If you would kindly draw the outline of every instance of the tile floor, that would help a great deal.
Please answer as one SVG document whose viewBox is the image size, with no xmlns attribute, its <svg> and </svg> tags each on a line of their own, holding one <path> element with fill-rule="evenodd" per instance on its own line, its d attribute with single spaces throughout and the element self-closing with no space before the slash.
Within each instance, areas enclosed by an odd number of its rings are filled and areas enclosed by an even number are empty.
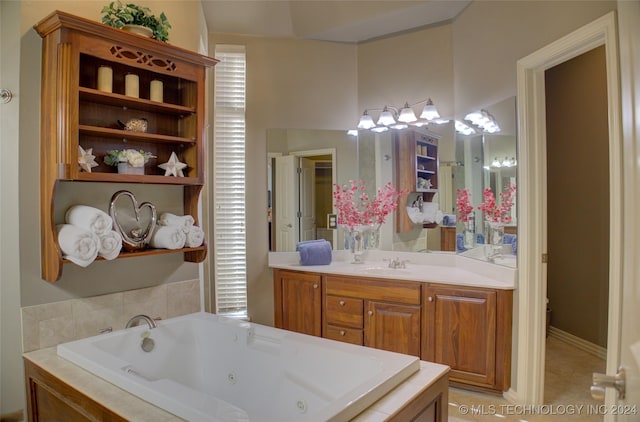
<svg viewBox="0 0 640 422">
<path fill-rule="evenodd" d="M 553 337 L 547 337 L 545 380 L 545 407 L 522 407 L 513 405 L 501 397 L 475 393 L 453 388 L 449 389 L 449 422 L 477 421 L 482 422 L 500 421 L 509 422 L 548 422 L 571 421 L 598 422 L 603 420 L 602 402 L 591 398 L 590 389 L 592 372 L 605 372 L 605 361 Z"/>
</svg>

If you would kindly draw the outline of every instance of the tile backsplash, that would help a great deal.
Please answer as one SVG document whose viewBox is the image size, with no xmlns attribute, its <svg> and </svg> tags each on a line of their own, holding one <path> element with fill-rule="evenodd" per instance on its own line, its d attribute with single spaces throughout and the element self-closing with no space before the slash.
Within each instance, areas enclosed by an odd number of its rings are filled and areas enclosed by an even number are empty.
<svg viewBox="0 0 640 422">
<path fill-rule="evenodd" d="M 101 329 L 111 328 L 115 330 L 123 329 L 129 318 L 138 314 L 145 314 L 151 317 L 164 319 L 200 311 L 200 284 L 198 279 L 172 283 L 146 288 L 92 297 L 25 307 L 21 308 L 23 340 L 23 353 L 43 348 L 55 346 L 58 344 L 99 334 Z"/>
</svg>

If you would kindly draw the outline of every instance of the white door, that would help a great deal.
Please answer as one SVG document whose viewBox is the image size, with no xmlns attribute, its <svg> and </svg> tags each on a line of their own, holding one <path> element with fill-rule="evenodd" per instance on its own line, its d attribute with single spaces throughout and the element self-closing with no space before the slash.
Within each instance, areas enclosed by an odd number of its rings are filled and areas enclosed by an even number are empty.
<svg viewBox="0 0 640 422">
<path fill-rule="evenodd" d="M 311 160 L 300 156 L 299 169 L 299 196 L 300 236 L 300 241 L 312 240 L 316 239 L 315 193 L 315 163 Z"/>
<path fill-rule="evenodd" d="M 298 237 L 298 220 L 297 216 L 298 208 L 298 180 L 297 169 L 298 157 L 289 155 L 285 156 L 280 156 L 275 158 L 274 192 L 275 199 L 274 203 L 275 227 L 275 251 L 281 252 L 288 251 L 294 251 Z"/>
</svg>

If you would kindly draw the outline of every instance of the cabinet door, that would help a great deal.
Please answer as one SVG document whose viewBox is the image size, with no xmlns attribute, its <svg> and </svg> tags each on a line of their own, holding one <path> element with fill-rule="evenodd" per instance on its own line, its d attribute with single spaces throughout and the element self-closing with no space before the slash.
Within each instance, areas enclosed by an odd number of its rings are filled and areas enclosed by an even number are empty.
<svg viewBox="0 0 640 422">
<path fill-rule="evenodd" d="M 412 355 L 420 357 L 420 329 L 421 325 L 420 318 L 420 306 L 367 301 L 366 305 L 365 328 L 365 337 L 364 342 L 365 346 Z"/>
<path fill-rule="evenodd" d="M 451 379 L 481 386 L 493 387 L 496 379 L 496 291 L 466 288 L 452 288 L 436 286 L 425 287 L 426 324 L 425 353 L 423 359 L 451 366 Z"/>
<path fill-rule="evenodd" d="M 277 271 L 274 275 L 276 279 L 274 292 L 276 296 L 276 326 L 280 328 L 321 337 L 321 275 L 282 271 Z"/>
</svg>

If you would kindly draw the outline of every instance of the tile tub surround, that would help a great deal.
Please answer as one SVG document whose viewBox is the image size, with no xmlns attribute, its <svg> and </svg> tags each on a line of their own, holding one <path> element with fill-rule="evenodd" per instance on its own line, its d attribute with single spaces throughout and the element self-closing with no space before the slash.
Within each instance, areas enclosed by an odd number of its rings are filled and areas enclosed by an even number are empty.
<svg viewBox="0 0 640 422">
<path fill-rule="evenodd" d="M 192 313 L 200 310 L 200 284 L 198 279 L 172 283 L 146 288 L 91 297 L 24 307 L 21 310 L 23 338 L 23 351 L 26 352 L 51 347 L 61 343 L 97 335 L 101 329 L 111 327 L 114 331 L 124 329 L 127 320 L 136 314 L 146 314 L 153 318 L 168 318 Z"/>
<path fill-rule="evenodd" d="M 58 356 L 55 347 L 51 347 L 23 354 L 24 358 L 40 367 L 71 387 L 81 392 L 91 399 L 116 413 L 127 420 L 142 422 L 157 422 L 180 421 L 181 419 L 125 391 Z M 445 413 L 447 411 L 448 395 L 447 384 L 449 367 L 442 365 L 420 361 L 420 369 L 406 380 L 363 412 L 353 419 L 354 422 L 378 422 L 387 420 L 401 408 L 414 400 L 424 391 L 432 387 L 443 389 L 442 401 Z"/>
<path fill-rule="evenodd" d="M 303 266 L 299 264 L 299 254 L 295 252 L 269 252 L 269 268 L 275 268 L 331 274 L 366 276 L 372 278 L 383 278 L 449 284 L 454 284 L 458 286 L 482 287 L 511 290 L 516 288 L 517 269 L 481 261 L 450 253 L 422 253 L 370 250 L 366 252 L 364 264 L 351 264 L 351 254 L 348 250 L 333 251 L 333 259 L 331 265 Z M 396 258 L 406 261 L 406 268 L 394 270 L 388 268 L 388 260 Z"/>
</svg>

